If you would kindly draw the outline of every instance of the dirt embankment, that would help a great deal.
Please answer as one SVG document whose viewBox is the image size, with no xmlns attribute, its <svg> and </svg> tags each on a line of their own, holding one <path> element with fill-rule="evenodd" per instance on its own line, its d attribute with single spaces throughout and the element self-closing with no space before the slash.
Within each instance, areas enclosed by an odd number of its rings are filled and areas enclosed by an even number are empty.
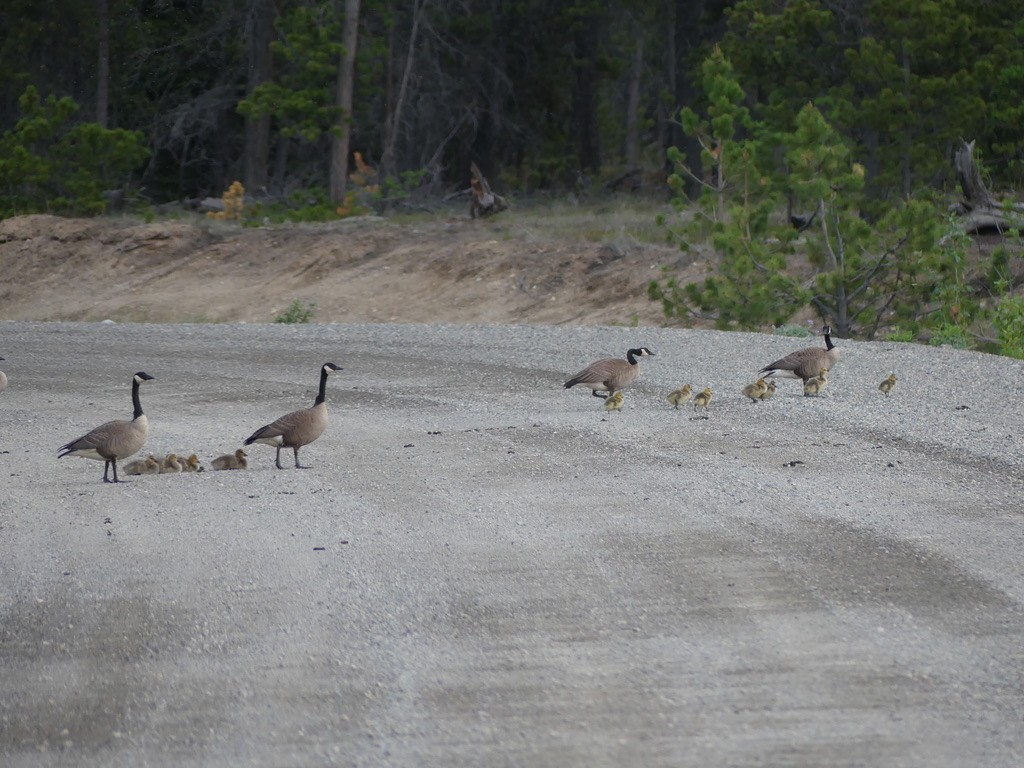
<svg viewBox="0 0 1024 768">
<path fill-rule="evenodd" d="M 34 214 L 0 221 L 0 320 L 103 320 L 147 322 L 271 322 L 295 300 L 315 303 L 314 322 L 432 322 L 436 323 L 661 324 L 661 308 L 646 298 L 646 286 L 664 264 L 682 266 L 681 252 L 671 247 L 637 243 L 611 245 L 576 239 L 555 240 L 521 236 L 513 227 L 496 220 L 441 219 L 417 224 L 397 224 L 381 219 L 352 220 L 328 225 L 244 228 L 198 218 L 150 223 L 119 219 L 67 219 Z"/>
</svg>

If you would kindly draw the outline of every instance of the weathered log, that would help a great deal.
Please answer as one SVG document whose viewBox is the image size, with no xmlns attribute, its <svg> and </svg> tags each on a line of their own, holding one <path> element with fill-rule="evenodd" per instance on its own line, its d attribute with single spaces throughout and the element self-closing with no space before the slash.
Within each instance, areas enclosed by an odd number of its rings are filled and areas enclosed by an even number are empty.
<svg viewBox="0 0 1024 768">
<path fill-rule="evenodd" d="M 492 192 L 486 179 L 474 162 L 471 162 L 471 185 L 472 195 L 470 209 L 471 218 L 484 217 L 495 214 L 508 208 L 508 203 L 504 198 Z"/>
<path fill-rule="evenodd" d="M 1024 206 L 1018 203 L 1000 204 L 986 187 L 974 157 L 975 142 L 961 139 L 961 145 L 955 153 L 954 165 L 962 195 L 962 199 L 950 209 L 960 217 L 966 233 L 973 234 L 1002 233 L 1013 228 L 1020 229 L 1024 224 Z"/>
</svg>

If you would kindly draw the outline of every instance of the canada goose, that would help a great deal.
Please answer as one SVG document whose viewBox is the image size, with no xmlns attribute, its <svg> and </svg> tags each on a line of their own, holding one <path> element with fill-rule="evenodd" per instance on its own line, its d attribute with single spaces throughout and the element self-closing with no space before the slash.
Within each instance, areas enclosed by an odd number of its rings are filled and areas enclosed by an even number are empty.
<svg viewBox="0 0 1024 768">
<path fill-rule="evenodd" d="M 324 431 L 328 422 L 328 416 L 326 400 L 326 384 L 328 375 L 342 369 L 333 363 L 325 363 L 321 369 L 319 391 L 313 406 L 287 414 L 260 428 L 244 441 L 244 446 L 257 442 L 274 446 L 277 450 L 276 465 L 278 469 L 283 469 L 280 460 L 280 452 L 283 447 L 290 447 L 294 450 L 295 468 L 308 468 L 299 464 L 298 455 L 300 448 L 316 440 Z"/>
<path fill-rule="evenodd" d="M 105 461 L 103 481 L 118 483 L 117 460 L 128 457 L 141 449 L 148 437 L 148 420 L 143 412 L 139 396 L 139 386 L 144 381 L 154 380 L 152 376 L 140 371 L 133 375 L 132 394 L 134 410 L 133 420 L 116 420 L 105 423 L 79 438 L 66 444 L 59 449 L 58 458 L 71 455 Z M 113 480 L 108 479 L 108 470 L 113 467 Z"/>
<path fill-rule="evenodd" d="M 878 389 L 883 392 L 887 396 L 896 384 L 897 378 L 895 374 L 891 373 L 888 377 L 881 382 Z"/>
<path fill-rule="evenodd" d="M 604 406 L 606 411 L 621 411 L 624 400 L 623 392 L 619 391 L 616 391 L 605 400 Z"/>
<path fill-rule="evenodd" d="M 775 395 L 777 390 L 777 383 L 773 380 L 767 381 L 767 387 L 765 391 L 760 395 L 759 400 L 765 400 L 769 399 Z"/>
<path fill-rule="evenodd" d="M 742 394 L 749 398 L 753 403 L 757 403 L 768 390 L 768 385 L 764 378 L 759 378 L 756 382 L 746 385 L 742 390 Z"/>
<path fill-rule="evenodd" d="M 237 449 L 234 454 L 228 454 L 217 457 L 211 463 L 212 469 L 218 470 L 247 469 L 246 453 L 241 449 Z"/>
<path fill-rule="evenodd" d="M 2 371 L 0 371 L 0 392 L 2 392 L 6 389 L 8 380 L 6 374 Z M 0 356 L 0 360 L 4 360 L 4 358 Z"/>
<path fill-rule="evenodd" d="M 827 379 L 828 369 L 823 367 L 819 369 L 818 375 L 810 378 L 805 381 L 803 386 L 804 392 L 804 396 L 818 396 L 825 388 L 827 384 Z"/>
<path fill-rule="evenodd" d="M 835 366 L 839 359 L 840 350 L 832 343 L 830 326 L 826 325 L 820 330 L 825 340 L 826 348 L 816 347 L 810 347 L 799 349 L 768 365 L 761 369 L 759 373 L 766 378 L 777 375 L 786 378 L 798 378 L 805 382 L 809 379 L 817 376 L 820 369 L 825 368 L 830 370 Z"/>
<path fill-rule="evenodd" d="M 689 383 L 680 388 L 669 393 L 667 400 L 677 409 L 691 398 L 692 394 L 692 387 Z"/>
<path fill-rule="evenodd" d="M 191 454 L 185 461 L 183 464 L 183 472 L 199 472 L 204 471 L 197 454 Z"/>
<path fill-rule="evenodd" d="M 701 407 L 705 409 L 705 413 L 708 409 L 708 405 L 712 397 L 712 392 L 710 387 L 706 387 L 699 393 L 698 393 L 694 399 L 694 411 Z"/>
<path fill-rule="evenodd" d="M 648 356 L 655 354 L 645 347 L 627 350 L 626 360 L 612 358 L 599 360 L 581 371 L 564 383 L 564 388 L 568 389 L 578 384 L 582 384 L 592 389 L 592 394 L 597 397 L 607 398 L 615 392 L 631 384 L 636 378 L 639 372 L 637 357 Z M 608 394 L 599 394 L 602 390 Z"/>
<path fill-rule="evenodd" d="M 160 465 L 160 473 L 179 473 L 183 471 L 183 467 L 176 454 L 171 453 L 165 456 Z"/>
<path fill-rule="evenodd" d="M 160 474 L 160 463 L 151 453 L 147 458 L 132 461 L 127 464 L 124 469 L 124 473 L 130 475 L 137 475 Z"/>
</svg>

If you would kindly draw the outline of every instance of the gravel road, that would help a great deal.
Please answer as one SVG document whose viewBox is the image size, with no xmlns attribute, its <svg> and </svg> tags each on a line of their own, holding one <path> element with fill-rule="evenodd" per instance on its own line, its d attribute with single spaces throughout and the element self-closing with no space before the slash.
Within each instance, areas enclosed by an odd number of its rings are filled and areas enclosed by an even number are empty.
<svg viewBox="0 0 1024 768">
<path fill-rule="evenodd" d="M 0 322 L 0 354 L 11 383 L 0 399 L 0 760 L 6 766 L 531 766 L 889 766 L 1021 766 L 1024 760 L 1024 362 L 943 348 L 847 341 L 823 398 L 803 398 L 797 381 L 783 380 L 776 398 L 754 406 L 738 393 L 760 366 L 815 339 L 666 329 L 509 326 L 32 324 Z M 207 463 L 280 414 L 312 403 L 321 364 L 330 360 L 345 368 L 328 380 L 329 430 L 300 454 L 311 470 L 274 469 L 272 447 L 251 445 L 249 470 L 133 478 L 123 485 L 103 484 L 101 462 L 56 457 L 57 447 L 108 419 L 130 417 L 130 375 L 141 369 L 157 378 L 141 388 L 152 431 L 143 453 L 197 453 Z M 587 390 L 564 390 L 560 383 L 590 362 L 642 344 L 654 350 L 620 413 L 607 413 Z M 666 392 L 686 382 L 715 391 L 707 420 L 665 402 Z M 876 387 L 892 370 L 900 380 L 888 399 Z"/>
</svg>

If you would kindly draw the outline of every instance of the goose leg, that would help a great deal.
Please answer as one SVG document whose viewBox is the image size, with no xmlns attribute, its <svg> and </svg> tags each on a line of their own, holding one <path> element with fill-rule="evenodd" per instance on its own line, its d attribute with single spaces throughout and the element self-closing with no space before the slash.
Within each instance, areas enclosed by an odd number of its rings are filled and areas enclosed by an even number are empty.
<svg viewBox="0 0 1024 768">
<path fill-rule="evenodd" d="M 292 449 L 294 450 L 295 466 L 298 469 L 306 469 L 311 468 L 310 466 L 302 465 L 299 462 L 298 456 L 299 450 L 297 446 Z"/>
<path fill-rule="evenodd" d="M 104 466 L 104 471 L 103 482 L 107 483 L 112 482 L 108 478 L 109 467 L 110 465 L 110 461 L 106 459 Z"/>
<path fill-rule="evenodd" d="M 604 399 L 608 399 L 606 398 L 610 396 L 610 393 L 603 394 L 599 394 L 599 390 L 592 390 L 592 395 L 599 398 Z"/>
<path fill-rule="evenodd" d="M 281 446 L 277 446 L 276 451 L 276 458 L 275 462 L 278 469 L 283 469 L 280 458 L 280 454 Z"/>
</svg>

